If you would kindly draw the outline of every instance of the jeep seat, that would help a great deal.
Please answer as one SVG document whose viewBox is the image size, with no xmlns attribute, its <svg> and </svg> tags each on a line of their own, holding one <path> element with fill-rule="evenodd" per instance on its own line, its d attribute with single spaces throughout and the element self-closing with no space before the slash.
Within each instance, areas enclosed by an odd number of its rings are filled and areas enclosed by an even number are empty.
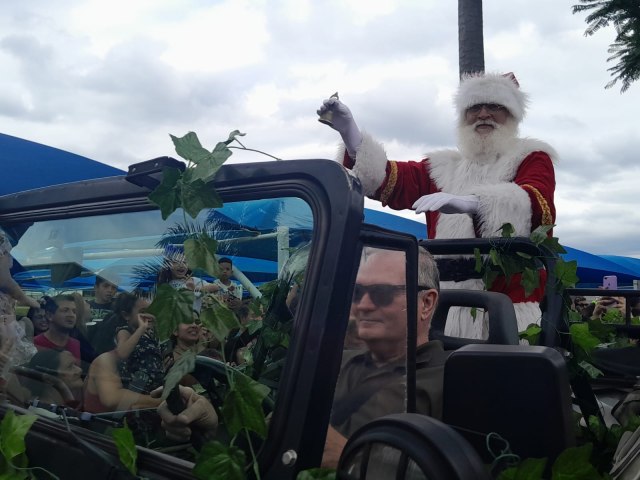
<svg viewBox="0 0 640 480">
<path fill-rule="evenodd" d="M 509 442 L 512 452 L 523 458 L 550 458 L 550 463 L 565 449 L 575 444 L 570 383 L 565 360 L 560 353 L 550 347 L 497 345 L 468 345 L 452 353 L 445 365 L 443 399 L 443 421 L 455 428 L 473 445 L 486 462 L 494 461 L 486 447 L 486 435 L 495 432 Z"/>
<path fill-rule="evenodd" d="M 456 349 L 468 344 L 493 344 L 518 345 L 519 341 L 515 311 L 511 299 L 506 295 L 501 293 L 475 290 L 453 289 L 442 289 L 439 296 L 437 308 L 432 319 L 429 339 L 442 341 L 446 350 Z M 489 332 L 488 340 L 482 340 L 453 337 L 444 334 L 447 316 L 450 308 L 455 306 L 483 308 L 488 314 Z M 477 321 L 483 321 L 479 317 Z"/>
</svg>

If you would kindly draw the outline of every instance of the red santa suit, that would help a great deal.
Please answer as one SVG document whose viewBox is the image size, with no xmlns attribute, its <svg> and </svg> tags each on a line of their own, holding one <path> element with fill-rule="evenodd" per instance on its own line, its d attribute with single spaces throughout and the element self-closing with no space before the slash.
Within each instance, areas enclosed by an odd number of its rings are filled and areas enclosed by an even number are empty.
<svg viewBox="0 0 640 480">
<path fill-rule="evenodd" d="M 513 224 L 515 235 L 528 237 L 531 231 L 541 225 L 555 224 L 554 188 L 555 184 L 553 162 L 556 156 L 554 150 L 544 142 L 527 138 L 514 138 L 505 152 L 490 161 L 464 157 L 459 150 L 443 150 L 430 153 L 422 161 L 397 162 L 388 160 L 383 146 L 364 132 L 363 139 L 353 160 L 346 152 L 341 152 L 340 160 L 359 177 L 366 195 L 394 209 L 409 209 L 421 196 L 442 192 L 458 195 L 474 195 L 479 201 L 476 215 L 426 212 L 428 235 L 430 239 L 499 237 L 501 228 L 506 223 Z M 505 293 L 513 300 L 520 332 L 532 323 L 539 324 L 541 317 L 539 303 L 543 294 L 543 284 L 530 295 L 526 297 L 517 277 L 507 285 L 504 278 L 498 278 L 491 289 Z M 487 338 L 487 321 L 474 321 L 467 307 L 450 310 L 445 333 L 449 335 L 471 338 Z M 481 97 L 470 95 L 462 89 L 456 98 L 460 115 L 470 106 L 479 103 L 496 103 L 507 106 L 518 122 L 524 114 L 525 96 L 515 97 L 521 102 L 509 105 L 511 99 L 499 88 L 487 94 L 484 90 Z M 477 277 L 465 280 L 440 283 L 442 288 L 484 289 L 483 281 Z M 504 85 L 508 90 L 514 86 Z"/>
</svg>

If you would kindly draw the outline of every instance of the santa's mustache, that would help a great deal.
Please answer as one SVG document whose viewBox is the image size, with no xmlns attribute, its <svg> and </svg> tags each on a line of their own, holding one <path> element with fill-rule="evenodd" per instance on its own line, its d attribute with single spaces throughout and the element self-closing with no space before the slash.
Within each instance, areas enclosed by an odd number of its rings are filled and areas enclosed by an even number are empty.
<svg viewBox="0 0 640 480">
<path fill-rule="evenodd" d="M 496 129 L 500 128 L 500 124 L 494 121 L 490 120 L 478 120 L 472 125 L 472 129 L 474 129 L 479 126 L 491 126 L 495 129 Z"/>
</svg>

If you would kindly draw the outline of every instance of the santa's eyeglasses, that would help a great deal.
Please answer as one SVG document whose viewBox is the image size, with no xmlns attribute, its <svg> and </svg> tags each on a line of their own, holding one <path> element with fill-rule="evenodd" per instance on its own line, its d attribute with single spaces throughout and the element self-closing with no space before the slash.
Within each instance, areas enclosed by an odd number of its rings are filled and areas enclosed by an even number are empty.
<svg viewBox="0 0 640 480">
<path fill-rule="evenodd" d="M 483 103 L 479 104 L 473 105 L 466 110 L 469 112 L 475 114 L 479 113 L 484 107 L 488 112 L 492 113 L 496 113 L 502 111 L 506 109 L 505 107 L 499 104 L 491 103 Z"/>
<path fill-rule="evenodd" d="M 405 285 L 377 284 L 368 285 L 356 284 L 354 287 L 354 291 L 352 299 L 353 303 L 359 303 L 367 293 L 372 303 L 378 307 L 382 307 L 389 306 L 394 300 L 397 294 L 406 290 Z M 432 287 L 418 286 L 418 291 L 427 290 Z"/>
</svg>

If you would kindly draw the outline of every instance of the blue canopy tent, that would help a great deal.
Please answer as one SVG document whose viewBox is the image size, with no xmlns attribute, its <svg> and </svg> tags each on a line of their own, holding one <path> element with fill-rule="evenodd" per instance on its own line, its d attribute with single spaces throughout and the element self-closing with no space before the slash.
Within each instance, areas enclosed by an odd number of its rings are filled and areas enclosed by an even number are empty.
<svg viewBox="0 0 640 480">
<path fill-rule="evenodd" d="M 120 175 L 125 173 L 121 170 L 90 159 L 55 148 L 4 134 L 0 134 L 0 162 L 3 172 L 0 184 L 0 196 L 21 191 L 33 189 L 50 185 L 68 183 L 76 181 Z"/>
<path fill-rule="evenodd" d="M 4 195 L 49 185 L 125 174 L 122 170 L 58 149 L 0 133 L 0 165 L 4 166 L 4 172 L 0 188 L 0 195 Z M 617 275 L 619 285 L 631 285 L 634 279 L 640 279 L 640 259 L 616 256 L 603 256 L 593 255 L 583 251 L 567 247 L 567 253 L 563 256 L 567 260 L 576 260 L 578 264 L 579 287 L 591 287 L 601 285 L 603 275 Z M 240 224 L 239 230 L 243 231 L 245 235 L 252 235 L 259 231 L 269 227 L 276 215 L 288 215 L 290 219 L 289 224 L 294 225 L 300 242 L 308 238 L 308 225 L 295 223 L 295 202 L 285 207 L 266 202 L 264 208 L 249 212 L 237 211 L 242 206 L 229 205 L 216 221 Z M 426 228 L 423 223 L 377 210 L 365 209 L 365 222 L 390 229 L 409 233 L 421 239 L 426 238 Z M 261 277 L 265 277 L 273 264 L 273 252 L 265 252 L 264 263 L 255 266 Z M 250 269 L 252 263 L 245 259 L 240 260 L 241 252 L 237 252 L 239 256 L 238 268 Z"/>
<path fill-rule="evenodd" d="M 634 272 L 635 272 L 636 276 L 640 275 L 640 258 L 627 257 L 614 255 L 601 255 L 602 258 L 606 259 Z"/>
<path fill-rule="evenodd" d="M 603 276 L 608 275 L 613 275 L 617 276 L 619 286 L 631 286 L 634 279 L 640 279 L 640 260 L 627 257 L 605 256 L 600 256 L 569 247 L 564 248 L 568 252 L 562 256 L 567 261 L 576 260 L 578 265 L 578 269 L 577 274 L 580 280 L 578 286 L 584 288 L 594 288 L 602 285 Z M 612 262 L 612 257 L 620 260 Z"/>
</svg>

